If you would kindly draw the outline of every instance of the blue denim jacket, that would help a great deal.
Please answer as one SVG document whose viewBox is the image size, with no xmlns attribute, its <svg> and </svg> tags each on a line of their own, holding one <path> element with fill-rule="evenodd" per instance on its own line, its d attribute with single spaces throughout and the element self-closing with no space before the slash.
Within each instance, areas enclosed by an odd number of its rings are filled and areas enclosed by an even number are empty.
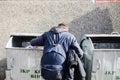
<svg viewBox="0 0 120 80">
<path fill-rule="evenodd" d="M 80 47 L 76 39 L 73 34 L 69 33 L 67 30 L 62 27 L 52 27 L 54 28 L 50 29 L 50 31 L 44 33 L 40 36 L 39 36 L 36 38 L 31 40 L 31 45 L 34 46 L 44 46 L 43 55 L 41 61 L 41 66 L 45 64 L 49 65 L 50 63 L 50 65 L 52 64 L 59 65 L 63 65 L 63 67 L 66 59 L 68 49 L 71 47 L 74 49 L 79 58 L 81 58 L 83 56 L 83 52 Z M 57 47 L 53 47 L 50 45 L 54 43 L 56 44 L 60 42 L 63 42 L 59 44 L 61 45 Z M 59 56 L 55 53 L 54 53 L 55 52 L 60 53 L 62 54 L 60 55 L 64 56 L 62 58 L 59 54 Z M 52 52 L 52 55 L 50 54 L 48 54 L 47 53 L 51 52 L 51 51 L 54 51 L 54 52 Z M 47 54 L 48 55 L 46 56 L 45 54 Z M 51 36 L 50 37 L 50 38 L 47 37 Z M 64 52 L 61 52 L 62 51 Z"/>
<path fill-rule="evenodd" d="M 62 44 L 61 44 L 66 54 L 66 52 L 67 52 L 69 47 L 72 46 L 75 50 L 79 57 L 82 57 L 83 56 L 83 52 L 80 47 L 74 35 L 70 33 L 65 29 L 61 27 L 53 27 L 53 28 L 49 30 L 51 31 L 46 32 L 42 35 L 37 37 L 37 38 L 31 40 L 31 45 L 34 46 L 44 46 L 44 49 L 43 54 L 47 52 L 49 52 L 49 47 L 51 46 L 50 43 L 52 39 L 53 42 L 56 43 L 61 39 L 63 39 L 64 40 Z M 52 38 L 50 41 L 50 39 L 47 38 L 48 33 L 49 34 L 51 34 L 51 38 Z M 56 52 L 58 50 L 59 53 L 59 49 L 55 49 Z"/>
</svg>

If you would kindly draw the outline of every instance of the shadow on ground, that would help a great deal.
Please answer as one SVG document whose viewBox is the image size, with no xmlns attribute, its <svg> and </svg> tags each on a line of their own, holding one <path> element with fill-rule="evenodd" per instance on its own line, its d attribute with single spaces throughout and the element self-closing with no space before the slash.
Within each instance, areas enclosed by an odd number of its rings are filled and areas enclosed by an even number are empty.
<svg viewBox="0 0 120 80">
<path fill-rule="evenodd" d="M 5 78 L 5 70 L 7 69 L 6 60 L 7 59 L 4 59 L 0 61 L 0 80 L 4 80 Z"/>
</svg>

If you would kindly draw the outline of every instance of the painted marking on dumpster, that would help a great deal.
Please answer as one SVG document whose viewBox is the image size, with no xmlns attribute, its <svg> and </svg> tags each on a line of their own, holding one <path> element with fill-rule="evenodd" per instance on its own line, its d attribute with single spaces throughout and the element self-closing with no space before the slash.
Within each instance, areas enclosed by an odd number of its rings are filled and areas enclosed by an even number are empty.
<svg viewBox="0 0 120 80">
<path fill-rule="evenodd" d="M 31 74 L 31 78 L 40 78 L 40 70 L 34 70 L 34 74 Z"/>
<path fill-rule="evenodd" d="M 35 74 L 39 74 L 40 72 L 40 70 L 35 70 L 34 72 Z"/>
<path fill-rule="evenodd" d="M 115 71 L 105 71 L 105 75 L 114 75 L 115 73 Z"/>
<path fill-rule="evenodd" d="M 29 74 L 30 72 L 30 78 L 40 78 L 41 77 L 40 72 L 40 70 L 34 70 L 33 73 L 31 73 L 32 71 L 29 69 L 20 69 L 20 73 L 23 74 Z"/>
<path fill-rule="evenodd" d="M 105 71 L 105 75 L 108 76 L 114 76 L 115 74 L 115 80 L 120 80 L 120 76 L 118 76 L 116 75 L 116 71 Z"/>
<path fill-rule="evenodd" d="M 40 78 L 40 75 L 31 74 L 31 78 Z"/>
<path fill-rule="evenodd" d="M 120 76 L 116 76 L 115 80 L 120 80 Z"/>
<path fill-rule="evenodd" d="M 20 69 L 20 72 L 23 73 L 29 73 L 31 71 L 28 69 Z"/>
</svg>

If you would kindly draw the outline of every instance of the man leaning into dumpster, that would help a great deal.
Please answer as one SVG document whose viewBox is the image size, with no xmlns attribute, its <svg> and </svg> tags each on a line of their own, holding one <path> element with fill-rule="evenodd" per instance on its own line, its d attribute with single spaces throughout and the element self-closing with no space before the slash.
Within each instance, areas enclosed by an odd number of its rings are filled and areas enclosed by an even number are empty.
<svg viewBox="0 0 120 80">
<path fill-rule="evenodd" d="M 69 28 L 67 24 L 63 23 L 61 23 L 59 24 L 57 25 L 59 26 L 53 27 L 48 31 L 44 33 L 40 36 L 39 36 L 36 38 L 31 40 L 31 45 L 34 46 L 44 46 L 43 55 L 41 59 L 41 67 L 45 69 L 43 70 L 41 70 L 41 74 L 44 79 L 48 80 L 67 80 L 65 79 L 64 79 L 64 75 L 65 69 L 64 71 L 65 67 L 64 69 L 65 65 L 66 57 L 63 57 L 68 55 L 66 54 L 70 46 L 71 48 L 71 46 L 75 48 L 74 49 L 76 53 L 80 59 L 83 57 L 83 53 L 74 35 L 68 32 Z M 56 64 L 61 66 L 64 68 L 62 68 L 58 66 L 56 66 L 58 67 L 54 69 L 57 70 L 57 68 L 61 68 L 59 69 L 54 74 L 53 66 L 56 65 Z M 85 75 L 84 77 L 83 75 L 81 80 L 85 80 Z M 52 68 L 49 69 L 48 65 L 49 67 L 51 64 Z M 49 73 L 50 73 L 51 78 L 49 79 L 48 79 L 49 77 Z M 59 48 L 60 48 L 61 45 L 63 49 L 60 50 Z M 46 72 L 49 70 L 53 71 L 53 72 Z M 59 52 L 61 57 L 60 57 L 56 54 L 59 54 Z M 44 68 L 43 65 L 44 65 L 48 66 Z M 53 47 L 50 46 L 52 45 Z M 70 80 L 72 80 L 71 78 Z M 65 51 L 62 51 L 63 50 Z M 62 52 L 64 53 L 61 53 Z M 48 55 L 50 56 L 47 56 Z M 58 74 L 55 74 L 56 73 Z"/>
</svg>

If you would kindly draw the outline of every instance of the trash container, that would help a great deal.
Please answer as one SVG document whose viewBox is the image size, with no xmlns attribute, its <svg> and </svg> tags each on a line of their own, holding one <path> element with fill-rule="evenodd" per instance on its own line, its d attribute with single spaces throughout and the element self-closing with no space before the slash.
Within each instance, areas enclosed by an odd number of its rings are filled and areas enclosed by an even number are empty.
<svg viewBox="0 0 120 80">
<path fill-rule="evenodd" d="M 38 36 L 38 35 L 42 35 L 40 34 L 36 34 L 20 33 L 15 33 L 11 35 L 6 47 L 7 61 L 6 79 L 4 80 L 43 80 L 41 79 L 40 68 L 40 59 L 42 55 L 43 49 L 42 47 L 34 48 L 35 47 L 31 48 L 27 47 L 30 45 L 30 40 Z"/>
<path fill-rule="evenodd" d="M 87 77 L 86 75 L 86 80 L 120 80 L 120 35 L 118 34 L 85 34 L 82 38 L 80 42 L 80 45 L 83 50 L 85 54 L 84 58 L 83 62 L 84 60 L 84 66 L 86 71 Z"/>
</svg>

